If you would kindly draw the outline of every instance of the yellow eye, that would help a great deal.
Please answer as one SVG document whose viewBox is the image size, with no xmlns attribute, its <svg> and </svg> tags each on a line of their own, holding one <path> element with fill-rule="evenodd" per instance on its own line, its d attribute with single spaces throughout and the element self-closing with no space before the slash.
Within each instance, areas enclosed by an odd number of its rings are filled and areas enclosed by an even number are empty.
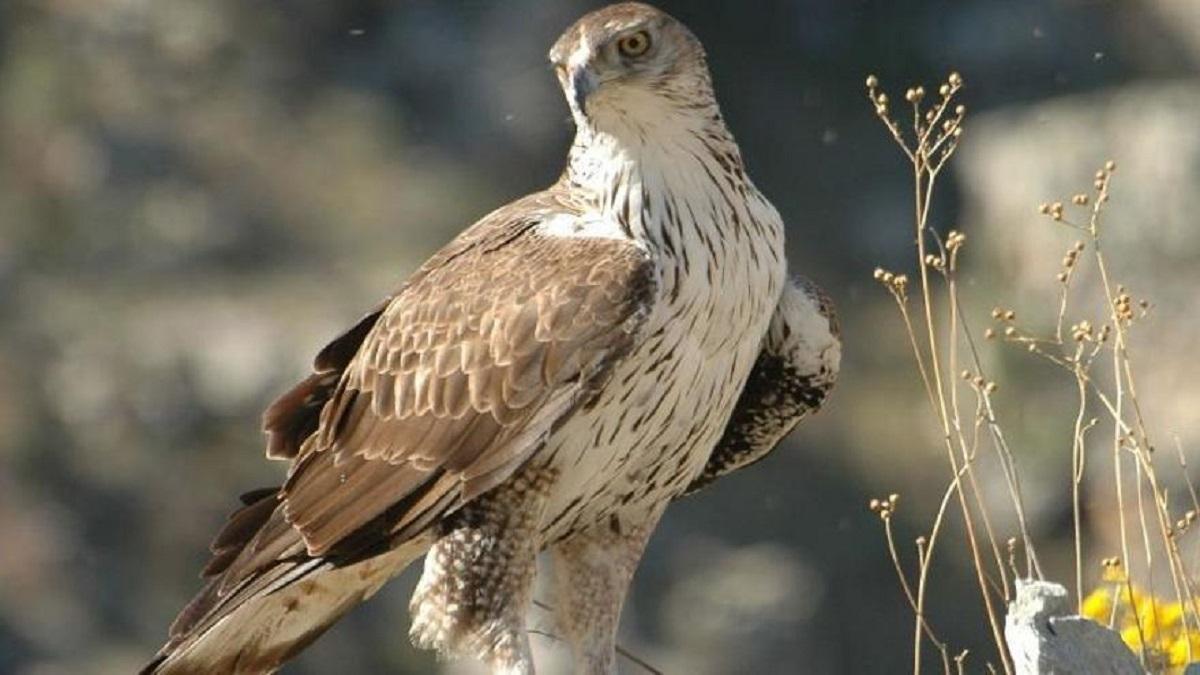
<svg viewBox="0 0 1200 675">
<path fill-rule="evenodd" d="M 648 50 L 651 44 L 651 40 L 649 34 L 643 30 L 620 38 L 617 43 L 618 50 L 622 56 L 634 58 L 644 55 Z"/>
</svg>

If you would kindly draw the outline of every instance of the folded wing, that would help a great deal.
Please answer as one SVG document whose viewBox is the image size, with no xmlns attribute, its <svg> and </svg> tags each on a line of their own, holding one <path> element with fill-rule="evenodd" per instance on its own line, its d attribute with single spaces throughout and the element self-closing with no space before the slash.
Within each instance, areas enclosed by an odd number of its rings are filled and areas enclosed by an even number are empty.
<svg viewBox="0 0 1200 675">
<path fill-rule="evenodd" d="M 646 254 L 630 242 L 615 239 L 545 236 L 537 226 L 553 212 L 523 208 L 513 218 L 495 214 L 480 224 L 483 231 L 431 261 L 382 310 L 321 410 L 317 429 L 303 444 L 282 492 L 285 518 L 303 535 L 309 555 L 323 555 L 371 524 L 378 534 L 414 532 L 504 480 L 534 452 L 555 424 L 599 386 L 611 364 L 629 350 L 652 297 L 654 276 Z"/>
<path fill-rule="evenodd" d="M 807 279 L 795 278 L 786 286 L 777 306 L 757 360 L 723 435 L 701 473 L 688 487 L 687 494 L 697 491 L 723 475 L 752 464 L 766 457 L 797 424 L 820 408 L 836 381 L 841 355 L 840 331 L 832 303 L 824 291 Z"/>
<path fill-rule="evenodd" d="M 264 415 L 269 457 L 293 461 L 282 488 L 252 494 L 214 542 L 214 559 L 205 570 L 209 583 L 177 619 L 154 667 L 170 663 L 182 649 L 199 653 L 201 640 L 240 609 L 245 613 L 286 589 L 364 562 L 421 534 L 429 525 L 503 481 L 532 456 L 555 426 L 601 387 L 611 369 L 635 344 L 656 292 L 656 274 L 647 253 L 629 240 L 546 234 L 540 225 L 553 217 L 557 228 L 582 212 L 557 191 L 535 194 L 490 214 L 429 260 L 392 296 L 318 354 L 312 375 L 277 400 Z M 303 624 L 305 640 L 313 637 L 346 609 L 340 606 Z M 276 639 L 255 635 L 251 649 L 262 651 Z M 367 590 L 342 588 L 347 601 L 364 598 Z M 295 639 L 285 649 L 298 649 Z"/>
</svg>

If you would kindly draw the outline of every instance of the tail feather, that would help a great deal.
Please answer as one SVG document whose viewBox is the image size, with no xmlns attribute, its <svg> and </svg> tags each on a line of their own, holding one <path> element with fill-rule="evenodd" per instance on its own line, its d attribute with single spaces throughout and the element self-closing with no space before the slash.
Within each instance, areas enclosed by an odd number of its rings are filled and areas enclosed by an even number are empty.
<svg viewBox="0 0 1200 675">
<path fill-rule="evenodd" d="M 248 675 L 271 673 L 313 641 L 349 610 L 372 595 L 389 579 L 426 551 L 429 542 L 419 539 L 407 543 L 396 549 L 347 566 L 339 566 L 322 559 L 282 563 L 251 579 L 239 590 L 223 599 L 204 620 L 194 622 L 190 629 L 173 637 L 153 661 L 141 671 L 142 675 L 194 675 L 217 673 Z"/>
<path fill-rule="evenodd" d="M 270 519 L 278 504 L 279 488 L 267 488 L 246 493 L 241 496 L 243 506 L 232 513 L 209 547 L 213 556 L 201 573 L 201 578 L 210 578 L 218 576 L 228 568 L 247 545 Z"/>
<path fill-rule="evenodd" d="M 275 490 L 263 490 L 243 496 L 244 506 L 233 514 L 212 545 L 214 557 L 205 570 L 208 583 L 172 624 L 168 642 L 141 675 L 198 675 L 202 673 L 226 673 L 248 675 L 274 672 L 281 664 L 307 646 L 350 609 L 374 594 L 384 583 L 425 552 L 430 543 L 427 537 L 417 537 L 393 549 L 352 557 L 307 557 L 302 541 L 297 533 L 293 542 L 276 534 L 284 523 Z M 271 533 L 269 550 L 280 554 L 264 562 L 258 543 L 260 535 Z"/>
</svg>

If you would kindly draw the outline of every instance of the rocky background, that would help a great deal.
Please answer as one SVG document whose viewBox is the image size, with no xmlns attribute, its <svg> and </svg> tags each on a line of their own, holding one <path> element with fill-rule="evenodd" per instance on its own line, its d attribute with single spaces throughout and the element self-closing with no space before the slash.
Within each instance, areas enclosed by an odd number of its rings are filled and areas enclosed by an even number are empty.
<svg viewBox="0 0 1200 675">
<path fill-rule="evenodd" d="M 569 117 L 543 55 L 560 30 L 596 2 L 534 0 L 341 0 L 3 0 L 0 4 L 0 672 L 27 675 L 130 673 L 158 647 L 173 614 L 197 588 L 207 542 L 240 491 L 278 482 L 283 468 L 263 460 L 257 417 L 266 402 L 307 371 L 309 356 L 456 232 L 490 209 L 556 178 L 571 134 Z M 954 68 L 966 78 L 967 137 L 938 204 L 934 222 L 969 234 L 968 313 L 981 329 L 994 302 L 1033 308 L 1034 325 L 1052 316 L 1058 258 L 1071 239 L 1035 215 L 1036 204 L 1085 189 L 1104 158 L 1120 162 L 1109 225 L 1117 277 L 1157 306 L 1136 341 L 1150 422 L 1194 451 L 1200 441 L 1200 366 L 1195 356 L 1200 274 L 1200 4 L 1192 0 L 1022 0 L 677 2 L 661 3 L 691 26 L 707 45 L 721 102 L 756 180 L 788 221 L 791 265 L 828 288 L 841 310 L 846 342 L 843 380 L 830 405 L 770 460 L 673 507 L 649 548 L 623 622 L 622 643 L 667 673 L 894 672 L 908 668 L 912 625 L 867 499 L 894 491 L 904 495 L 896 529 L 906 543 L 926 526 L 949 477 L 890 301 L 869 277 L 875 265 L 910 270 L 910 175 L 864 99 L 862 80 L 875 72 L 897 97 L 909 83 L 937 81 Z M 1069 578 L 1071 383 L 1027 359 L 988 346 L 1004 387 L 998 399 L 1025 474 L 1034 528 L 1051 575 Z M 291 673 L 427 672 L 448 667 L 408 646 L 406 601 L 411 574 L 356 612 L 286 670 Z M 948 540 L 934 571 L 933 623 L 952 646 L 972 649 L 969 671 L 981 671 L 989 650 L 976 590 L 959 543 Z M 1087 517 L 1090 558 L 1112 555 L 1110 524 Z M 1097 484 L 1089 503 L 1104 504 L 1106 488 Z"/>
</svg>

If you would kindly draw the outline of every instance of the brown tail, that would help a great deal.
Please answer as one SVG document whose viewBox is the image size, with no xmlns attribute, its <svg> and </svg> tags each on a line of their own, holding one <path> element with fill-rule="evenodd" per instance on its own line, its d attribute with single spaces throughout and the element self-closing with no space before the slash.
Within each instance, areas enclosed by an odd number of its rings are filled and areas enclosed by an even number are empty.
<svg viewBox="0 0 1200 675">
<path fill-rule="evenodd" d="M 252 675 L 271 673 L 312 642 L 346 612 L 375 593 L 388 580 L 425 552 L 430 543 L 422 536 L 391 550 L 353 558 L 308 557 L 297 534 L 289 546 L 284 523 L 275 490 L 262 490 L 244 496 L 245 507 L 234 513 L 213 544 L 214 557 L 204 572 L 210 581 L 172 624 L 169 640 L 141 675 L 193 675 L 217 673 Z M 270 532 L 271 547 L 261 548 L 255 544 Z"/>
</svg>

